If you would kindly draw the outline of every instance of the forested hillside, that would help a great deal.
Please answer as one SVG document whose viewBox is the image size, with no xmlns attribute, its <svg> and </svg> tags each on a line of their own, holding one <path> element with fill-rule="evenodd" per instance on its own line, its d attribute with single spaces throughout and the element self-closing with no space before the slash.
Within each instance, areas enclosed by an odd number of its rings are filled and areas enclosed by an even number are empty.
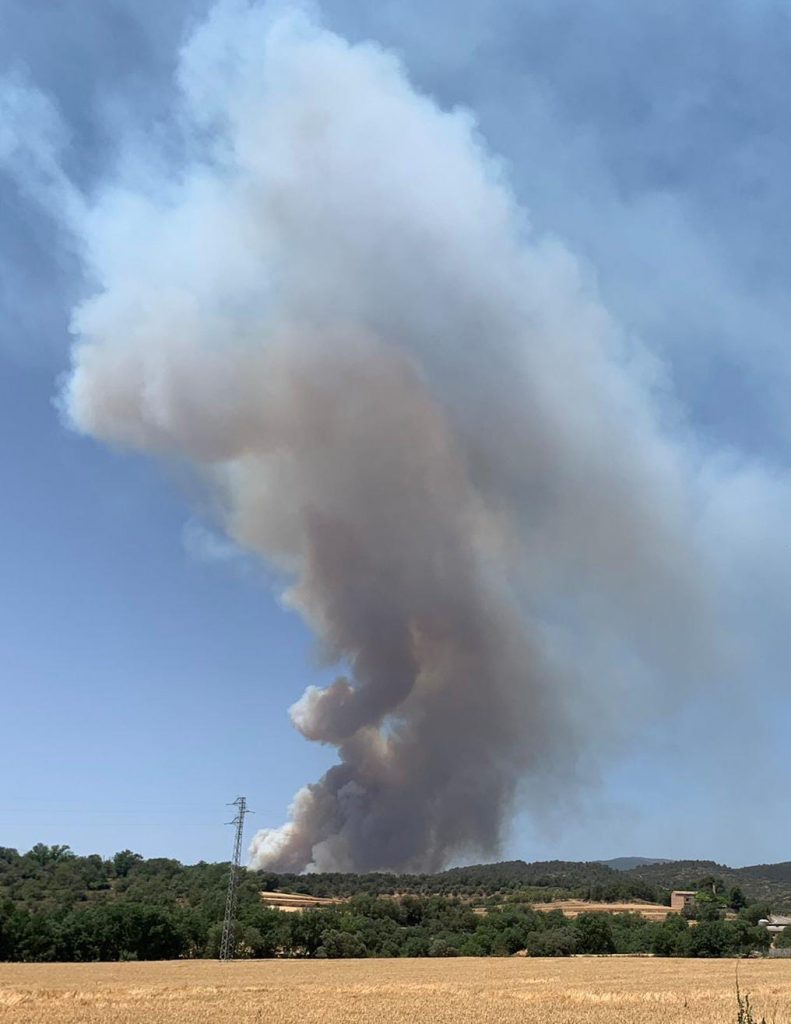
<svg viewBox="0 0 791 1024">
<path fill-rule="evenodd" d="M 598 862 L 576 862 L 554 861 L 529 863 L 519 860 L 454 868 L 437 874 L 403 875 L 380 873 L 359 874 L 337 873 L 313 873 L 302 875 L 265 873 L 261 875 L 267 889 L 298 892 L 316 896 L 346 897 L 361 893 L 376 895 L 412 894 L 421 895 L 442 895 L 484 900 L 537 890 L 535 898 L 542 901 L 551 898 L 578 898 L 614 902 L 633 899 L 667 903 L 670 895 L 656 886 L 614 870 Z"/>
<path fill-rule="evenodd" d="M 700 879 L 709 876 L 721 879 L 726 887 L 740 886 L 750 899 L 770 903 L 776 910 L 791 909 L 791 862 L 734 868 L 711 861 L 692 860 L 657 863 L 638 866 L 623 874 L 628 878 L 642 881 L 658 889 L 695 889 Z"/>
<path fill-rule="evenodd" d="M 754 880 L 758 882 L 766 880 L 784 884 L 791 888 L 791 861 L 772 864 L 764 864 L 735 869 L 735 873 L 743 879 Z"/>
<path fill-rule="evenodd" d="M 435 894 L 484 899 L 506 898 L 511 895 L 533 896 L 537 900 L 572 898 L 611 902 L 638 900 L 668 904 L 672 889 L 697 889 L 701 880 L 712 877 L 721 882 L 723 889 L 739 887 L 750 901 L 769 903 L 775 910 L 791 909 L 791 862 L 734 869 L 711 861 L 663 861 L 638 865 L 628 870 L 617 870 L 601 862 L 568 862 L 564 861 L 528 862 L 518 860 L 492 864 L 466 866 L 431 875 L 315 873 L 305 875 L 263 874 L 267 889 L 298 892 L 316 896 L 348 896 L 360 893 L 391 895 L 398 893 Z"/>
<path fill-rule="evenodd" d="M 645 866 L 624 873 L 596 863 L 516 861 L 452 869 L 435 875 L 357 874 L 280 875 L 244 871 L 239 885 L 238 956 L 353 956 L 508 955 L 527 948 L 532 955 L 565 955 L 575 952 L 652 952 L 662 955 L 706 956 L 744 953 L 765 947 L 769 937 L 754 922 L 769 910 L 764 895 L 771 892 L 773 909 L 783 906 L 790 887 L 782 878 L 789 865 L 734 870 L 707 861 Z M 38 845 L 26 853 L 0 847 L 0 960 L 47 961 L 214 957 L 218 951 L 229 864 L 184 865 L 168 858 L 146 859 L 126 850 L 111 858 L 75 856 L 67 846 Z M 703 888 L 708 898 L 696 927 L 674 914 L 665 922 L 650 922 L 635 914 L 584 914 L 570 922 L 558 911 L 538 914 L 530 905 L 571 897 L 585 900 L 667 902 L 670 887 Z M 288 914 L 261 905 L 260 890 L 304 893 L 338 899 L 336 906 Z M 727 908 L 740 912 L 736 920 L 724 920 Z M 765 877 L 773 867 L 778 878 Z"/>
<path fill-rule="evenodd" d="M 607 866 L 617 870 L 624 871 L 640 866 L 659 863 L 670 863 L 670 859 L 664 858 L 624 857 L 620 857 L 600 862 Z"/>
</svg>

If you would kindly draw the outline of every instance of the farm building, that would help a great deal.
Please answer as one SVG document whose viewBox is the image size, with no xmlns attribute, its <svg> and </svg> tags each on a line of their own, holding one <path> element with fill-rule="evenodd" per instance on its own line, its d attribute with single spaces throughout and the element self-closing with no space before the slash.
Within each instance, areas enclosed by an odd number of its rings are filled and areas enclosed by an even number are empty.
<svg viewBox="0 0 791 1024">
<path fill-rule="evenodd" d="M 694 907 L 696 892 L 692 891 L 684 891 L 679 890 L 671 892 L 671 911 L 681 912 L 685 910 Z"/>
<path fill-rule="evenodd" d="M 767 918 L 761 919 L 758 923 L 766 928 L 770 934 L 775 935 L 783 932 L 791 923 L 791 916 L 771 915 Z"/>
</svg>

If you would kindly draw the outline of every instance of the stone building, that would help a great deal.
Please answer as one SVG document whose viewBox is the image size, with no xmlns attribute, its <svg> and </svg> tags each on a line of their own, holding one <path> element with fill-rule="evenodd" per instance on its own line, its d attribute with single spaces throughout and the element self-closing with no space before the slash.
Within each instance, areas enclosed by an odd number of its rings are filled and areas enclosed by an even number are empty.
<svg viewBox="0 0 791 1024">
<path fill-rule="evenodd" d="M 680 912 L 694 907 L 696 891 L 684 891 L 678 890 L 671 893 L 671 911 Z"/>
</svg>

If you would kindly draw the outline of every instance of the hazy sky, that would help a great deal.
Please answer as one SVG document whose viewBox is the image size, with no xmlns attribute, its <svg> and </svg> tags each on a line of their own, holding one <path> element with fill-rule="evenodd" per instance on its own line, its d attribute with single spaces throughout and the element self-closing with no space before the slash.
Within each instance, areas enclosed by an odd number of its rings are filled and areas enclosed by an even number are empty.
<svg viewBox="0 0 791 1024">
<path fill-rule="evenodd" d="M 654 354 L 666 418 L 709 469 L 728 469 L 707 517 L 707 544 L 724 552 L 720 582 L 734 596 L 715 625 L 734 661 L 720 679 L 686 693 L 668 677 L 668 699 L 621 730 L 629 736 L 571 807 L 545 819 L 518 816 L 502 856 L 583 859 L 630 854 L 711 858 L 739 865 L 791 857 L 791 824 L 784 781 L 791 708 L 788 682 L 789 538 L 788 296 L 791 154 L 791 16 L 785 3 L 752 2 L 435 2 L 403 0 L 373 4 L 335 0 L 320 7 L 325 24 L 353 41 L 371 37 L 400 54 L 415 85 L 444 107 L 469 106 L 535 228 L 565 242 L 615 321 Z M 69 361 L 69 310 L 92 290 L 57 219 L 32 201 L 20 178 L 0 176 L 0 445 L 2 450 L 0 676 L 2 684 L 0 763 L 0 845 L 27 848 L 37 841 L 70 843 L 79 853 L 127 848 L 187 860 L 225 858 L 230 842 L 225 803 L 244 792 L 255 812 L 254 827 L 278 825 L 295 790 L 331 765 L 334 751 L 304 742 L 286 714 L 308 685 L 331 677 L 316 666 L 308 629 L 278 601 L 278 581 L 223 540 L 204 513 L 206 498 L 185 467 L 110 450 L 63 428 L 53 401 Z M 87 194 L 119 159 L 119 140 L 166 135 L 175 97 L 172 81 L 180 45 L 209 7 L 208 3 L 74 0 L 70 5 L 0 0 L 0 60 L 12 86 L 32 85 L 51 98 L 69 132 L 63 141 L 64 169 Z M 0 102 L 0 161 L 8 150 L 9 109 Z"/>
</svg>

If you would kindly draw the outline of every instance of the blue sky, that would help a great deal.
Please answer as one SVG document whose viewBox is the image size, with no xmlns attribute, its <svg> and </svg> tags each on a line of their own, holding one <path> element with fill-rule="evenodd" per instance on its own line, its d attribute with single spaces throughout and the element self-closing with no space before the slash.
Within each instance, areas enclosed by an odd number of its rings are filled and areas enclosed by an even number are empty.
<svg viewBox="0 0 791 1024">
<path fill-rule="evenodd" d="M 69 359 L 68 325 L 72 304 L 91 291 L 64 231 L 8 175 L 0 183 L 0 403 L 3 488 L 0 504 L 0 668 L 3 696 L 0 753 L 0 844 L 25 848 L 40 840 L 108 854 L 123 847 L 189 861 L 227 856 L 226 802 L 245 792 L 259 827 L 279 824 L 295 791 L 332 764 L 333 750 L 303 741 L 286 713 L 309 684 L 325 682 L 307 627 L 278 600 L 279 581 L 255 562 L 226 549 L 206 517 L 203 491 L 187 467 L 114 450 L 64 428 L 54 400 Z M 782 3 L 746 3 L 482 2 L 421 4 L 408 0 L 372 5 L 334 0 L 321 8 L 325 23 L 352 40 L 372 37 L 401 54 L 414 83 L 445 107 L 470 106 L 536 228 L 556 235 L 578 256 L 610 313 L 656 357 L 667 400 L 666 413 L 695 436 L 697 445 L 785 482 L 788 458 L 788 297 L 791 149 L 791 15 Z M 709 857 L 736 864 L 789 859 L 791 827 L 780 779 L 791 722 L 787 672 L 788 546 L 785 490 L 777 485 L 740 505 L 740 557 L 732 567 L 734 585 L 748 600 L 717 628 L 739 634 L 747 668 L 720 688 L 669 699 L 665 708 L 634 723 L 630 743 L 601 760 L 600 777 L 568 811 L 538 825 L 529 814 L 518 815 L 502 855 L 585 859 L 630 854 Z M 202 3 L 41 4 L 5 0 L 0 63 L 53 99 L 70 134 L 63 161 L 73 180 L 89 191 L 118 156 L 118 122 L 133 134 L 168 124 L 178 46 L 208 7 Z"/>
<path fill-rule="evenodd" d="M 307 633 L 297 617 L 280 609 L 264 576 L 248 566 L 233 569 L 195 560 L 181 540 L 190 513 L 176 477 L 137 459 L 112 453 L 64 431 L 52 407 L 52 374 L 7 361 L 3 370 L 3 461 L 8 489 L 3 504 L 3 615 L 4 736 L 1 756 L 4 842 L 26 848 L 40 836 L 49 842 L 66 833 L 76 849 L 105 851 L 134 844 L 147 852 L 195 858 L 225 854 L 224 804 L 230 790 L 248 791 L 257 814 L 278 818 L 306 772 L 314 772 L 326 760 L 289 728 L 286 711 L 314 672 Z"/>
</svg>

